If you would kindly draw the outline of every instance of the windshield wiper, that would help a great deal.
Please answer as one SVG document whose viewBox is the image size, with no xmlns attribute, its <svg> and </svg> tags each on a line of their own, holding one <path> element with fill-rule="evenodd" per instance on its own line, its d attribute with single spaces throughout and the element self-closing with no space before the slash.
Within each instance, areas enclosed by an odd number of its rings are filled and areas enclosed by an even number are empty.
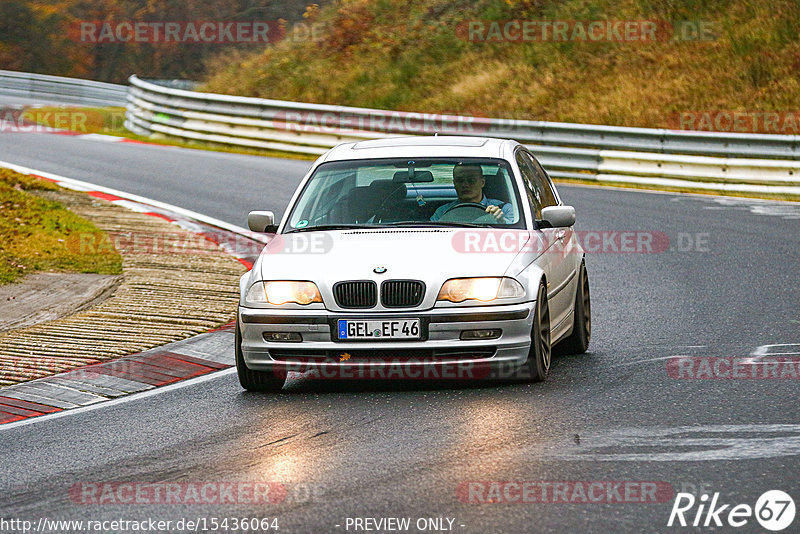
<svg viewBox="0 0 800 534">
<path fill-rule="evenodd" d="M 486 225 L 462 222 L 438 221 L 400 221 L 398 222 L 387 222 L 382 224 L 383 226 L 406 227 L 411 227 L 415 226 L 424 227 L 455 227 L 478 228 L 483 228 L 487 227 Z"/>
<path fill-rule="evenodd" d="M 336 230 L 355 229 L 375 229 L 391 227 L 452 227 L 475 228 L 486 228 L 490 226 L 483 224 L 460 222 L 436 221 L 399 221 L 397 222 L 389 222 L 374 224 L 330 224 L 318 225 L 292 229 L 285 232 L 286 234 L 298 232 Z"/>
<path fill-rule="evenodd" d="M 361 229 L 378 228 L 382 225 L 364 224 L 324 224 L 322 225 L 309 226 L 301 228 L 296 228 L 289 230 L 283 233 L 290 233 L 310 231 L 327 230 Z"/>
</svg>

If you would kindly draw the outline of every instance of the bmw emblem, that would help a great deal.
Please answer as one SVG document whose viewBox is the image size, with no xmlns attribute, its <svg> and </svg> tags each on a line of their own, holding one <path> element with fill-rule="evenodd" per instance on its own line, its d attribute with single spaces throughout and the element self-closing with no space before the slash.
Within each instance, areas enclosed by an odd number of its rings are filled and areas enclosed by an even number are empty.
<svg viewBox="0 0 800 534">
<path fill-rule="evenodd" d="M 387 268 L 380 266 L 373 269 L 373 272 L 377 274 L 382 274 L 386 272 L 387 270 Z"/>
</svg>

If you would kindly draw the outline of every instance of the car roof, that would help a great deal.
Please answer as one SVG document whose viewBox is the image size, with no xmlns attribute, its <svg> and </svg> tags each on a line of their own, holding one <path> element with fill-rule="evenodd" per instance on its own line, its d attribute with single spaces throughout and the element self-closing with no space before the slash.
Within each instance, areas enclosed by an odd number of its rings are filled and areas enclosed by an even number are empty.
<svg viewBox="0 0 800 534">
<path fill-rule="evenodd" d="M 401 157 L 473 157 L 504 158 L 504 154 L 516 145 L 515 141 L 504 139 L 464 136 L 410 136 L 406 137 L 395 137 L 354 142 L 340 144 L 331 149 L 325 156 L 322 161 L 336 161 L 358 159 L 371 159 Z"/>
</svg>

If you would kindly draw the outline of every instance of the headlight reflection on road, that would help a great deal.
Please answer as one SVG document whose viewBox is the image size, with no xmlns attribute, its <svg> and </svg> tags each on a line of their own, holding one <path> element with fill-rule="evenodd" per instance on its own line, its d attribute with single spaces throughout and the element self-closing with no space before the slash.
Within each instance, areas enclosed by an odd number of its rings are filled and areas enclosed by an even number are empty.
<svg viewBox="0 0 800 534">
<path fill-rule="evenodd" d="M 507 459 L 509 464 L 513 463 L 515 455 L 514 444 L 524 443 L 531 438 L 525 435 L 531 431 L 531 411 L 521 406 L 519 400 L 509 399 L 499 400 L 494 395 L 483 398 L 474 399 L 459 411 L 457 431 L 451 436 L 456 440 L 454 444 L 459 451 L 466 449 L 474 451 L 476 447 L 490 449 L 492 454 L 472 454 L 472 459 L 469 465 L 475 469 L 470 475 L 484 475 L 504 469 L 506 461 L 502 450 L 498 448 L 498 444 L 508 443 L 510 447 Z"/>
</svg>

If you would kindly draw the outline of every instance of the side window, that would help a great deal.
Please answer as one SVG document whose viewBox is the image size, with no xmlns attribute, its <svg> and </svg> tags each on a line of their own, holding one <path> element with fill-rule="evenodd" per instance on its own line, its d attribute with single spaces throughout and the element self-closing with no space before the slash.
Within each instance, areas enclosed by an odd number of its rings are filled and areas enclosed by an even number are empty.
<svg viewBox="0 0 800 534">
<path fill-rule="evenodd" d="M 516 154 L 516 160 L 521 172 L 525 186 L 525 190 L 535 219 L 541 219 L 542 197 L 540 187 L 537 187 L 537 181 L 536 172 L 529 158 L 527 158 L 522 150 L 518 150 Z"/>
<path fill-rule="evenodd" d="M 553 190 L 546 174 L 534 157 L 529 153 L 524 151 L 520 151 L 523 157 L 529 164 L 532 168 L 535 176 L 534 180 L 534 184 L 539 193 L 542 202 L 541 206 L 544 207 L 557 205 L 557 201 Z"/>
</svg>

